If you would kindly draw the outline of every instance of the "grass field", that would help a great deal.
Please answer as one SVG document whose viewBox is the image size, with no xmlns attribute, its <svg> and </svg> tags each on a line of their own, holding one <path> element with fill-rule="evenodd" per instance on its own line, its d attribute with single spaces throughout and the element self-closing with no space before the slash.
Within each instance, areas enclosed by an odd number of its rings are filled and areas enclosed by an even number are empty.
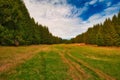
<svg viewBox="0 0 120 80">
<path fill-rule="evenodd" d="M 10 47 L 4 47 L 0 46 L 0 80 L 120 80 L 120 47 L 99 47 L 90 45 L 70 44 L 62 44 L 58 45 L 36 45 L 30 46 Z"/>
</svg>

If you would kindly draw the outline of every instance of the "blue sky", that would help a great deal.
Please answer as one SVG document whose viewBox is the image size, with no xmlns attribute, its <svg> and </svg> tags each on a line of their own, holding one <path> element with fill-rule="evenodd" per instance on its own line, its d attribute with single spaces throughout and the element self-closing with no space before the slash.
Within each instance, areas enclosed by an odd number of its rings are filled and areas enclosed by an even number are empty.
<svg viewBox="0 0 120 80">
<path fill-rule="evenodd" d="M 26 6 L 30 14 L 30 16 L 34 18 L 37 23 L 38 21 L 38 23 L 48 27 L 50 31 L 53 35 L 58 36 L 65 39 L 69 39 L 76 36 L 76 35 L 80 34 L 84 32 L 90 27 L 98 23 L 100 23 L 104 22 L 105 19 L 109 17 L 111 18 L 114 14 L 117 14 L 120 10 L 120 0 L 24 0 Z"/>
<path fill-rule="evenodd" d="M 78 16 L 84 20 L 86 20 L 91 16 L 95 14 L 99 13 L 112 6 L 115 5 L 120 2 L 120 0 L 66 0 L 69 2 L 67 3 L 73 6 L 75 6 L 79 9 L 80 8 L 84 8 L 82 7 L 87 6 L 88 9 L 87 10 L 82 13 L 84 14 L 79 15 L 81 16 Z M 116 10 L 114 11 L 118 12 L 120 6 L 118 6 L 118 10 Z"/>
</svg>

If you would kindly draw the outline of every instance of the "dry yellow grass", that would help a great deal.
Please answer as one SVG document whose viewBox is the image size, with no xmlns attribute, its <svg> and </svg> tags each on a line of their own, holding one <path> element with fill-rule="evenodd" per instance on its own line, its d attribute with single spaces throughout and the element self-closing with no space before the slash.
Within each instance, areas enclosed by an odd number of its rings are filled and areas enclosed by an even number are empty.
<svg viewBox="0 0 120 80">
<path fill-rule="evenodd" d="M 33 45 L 31 46 L 27 46 L 13 47 L 0 47 L 0 56 L 1 54 L 0 59 L 0 72 L 4 72 L 12 68 L 13 68 L 18 65 L 31 58 L 39 52 L 42 51 L 49 51 L 50 47 L 49 49 L 49 46 L 43 45 L 39 46 L 41 45 L 35 46 L 37 45 Z"/>
<path fill-rule="evenodd" d="M 29 46 L 11 47 L 7 46 L 9 47 L 0 46 L 0 73 L 2 73 L 4 74 L 1 74 L 1 78 L 5 78 L 6 80 L 6 76 L 9 77 L 8 71 L 9 72 L 11 77 L 13 72 L 14 76 L 17 74 L 19 75 L 19 72 L 15 72 L 15 75 L 14 72 L 17 67 L 21 72 L 22 69 L 24 73 L 24 68 L 25 67 L 19 68 L 18 66 L 24 65 L 21 63 L 25 63 L 27 65 L 30 61 L 30 63 L 32 62 L 32 68 L 38 72 L 37 70 L 39 69 L 40 65 L 43 65 L 45 69 L 46 67 L 47 72 L 45 73 L 49 73 L 51 75 L 56 75 L 60 72 L 59 76 L 55 77 L 58 78 L 62 76 L 60 75 L 67 75 L 70 77 L 66 77 L 67 80 L 71 80 L 71 78 L 74 80 L 88 80 L 90 79 L 99 80 L 103 79 L 108 80 L 118 80 L 120 79 L 119 74 L 119 66 L 120 47 L 99 47 L 94 45 L 76 44 L 71 44 L 65 45 L 67 44 L 63 44 L 57 45 L 35 45 Z M 43 61 L 43 63 L 39 63 L 39 59 L 41 61 L 42 60 L 38 58 L 41 56 L 44 58 Z M 27 69 L 27 68 L 31 67 L 31 63 L 30 66 L 28 66 L 25 70 L 27 70 L 29 72 L 31 70 Z M 61 65 L 56 65 L 59 61 Z M 62 69 L 63 71 L 62 73 L 58 68 Z M 51 80 L 53 79 L 52 77 L 54 76 L 50 76 L 48 75 L 51 79 Z M 23 74 L 21 74 L 24 79 L 25 75 Z M 36 64 L 33 65 L 33 63 L 37 63 Z M 62 66 L 63 64 L 67 66 Z M 54 66 L 56 68 L 54 69 L 53 68 Z M 33 73 L 32 70 L 30 73 Z M 45 58 L 47 60 L 44 60 Z M 48 67 L 45 66 L 48 65 Z M 40 74 L 43 75 L 43 73 Z M 56 70 L 56 72 L 54 71 L 55 70 Z M 46 76 L 45 74 L 44 77 Z M 43 55 L 44 53 L 44 57 Z M 37 57 L 38 59 L 36 59 Z M 35 65 L 35 69 L 34 67 Z M 27 72 L 26 74 L 28 74 Z M 65 77 L 63 78 L 65 79 Z M 41 54 L 38 54 L 39 53 Z M 58 59 L 60 60 L 57 60 Z M 36 65 L 37 64 L 37 67 Z"/>
</svg>

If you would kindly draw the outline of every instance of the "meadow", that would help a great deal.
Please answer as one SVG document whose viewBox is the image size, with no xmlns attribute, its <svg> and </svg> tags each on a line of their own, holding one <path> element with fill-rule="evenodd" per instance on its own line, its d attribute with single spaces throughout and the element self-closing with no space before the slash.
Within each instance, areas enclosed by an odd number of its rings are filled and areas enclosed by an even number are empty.
<svg viewBox="0 0 120 80">
<path fill-rule="evenodd" d="M 24 46 L 14 47 L 4 46 L 0 46 L 0 80 L 120 80 L 120 47 L 100 47 L 93 45 L 73 44 L 59 44 L 55 45 L 40 45 Z"/>
</svg>

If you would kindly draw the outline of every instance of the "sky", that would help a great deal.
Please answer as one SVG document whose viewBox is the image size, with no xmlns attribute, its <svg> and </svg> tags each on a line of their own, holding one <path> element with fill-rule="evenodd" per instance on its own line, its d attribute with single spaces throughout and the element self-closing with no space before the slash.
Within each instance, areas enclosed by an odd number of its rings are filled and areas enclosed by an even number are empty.
<svg viewBox="0 0 120 80">
<path fill-rule="evenodd" d="M 37 23 L 38 21 L 38 23 L 48 27 L 50 32 L 54 35 L 60 37 L 64 39 L 69 39 L 74 37 L 86 31 L 90 27 L 94 27 L 92 26 L 99 23 L 103 23 L 105 20 L 105 19 L 109 17 L 110 18 L 114 15 L 116 15 L 120 10 L 120 0 L 24 0 L 24 2 L 29 12 L 30 16 L 34 18 Z"/>
</svg>

